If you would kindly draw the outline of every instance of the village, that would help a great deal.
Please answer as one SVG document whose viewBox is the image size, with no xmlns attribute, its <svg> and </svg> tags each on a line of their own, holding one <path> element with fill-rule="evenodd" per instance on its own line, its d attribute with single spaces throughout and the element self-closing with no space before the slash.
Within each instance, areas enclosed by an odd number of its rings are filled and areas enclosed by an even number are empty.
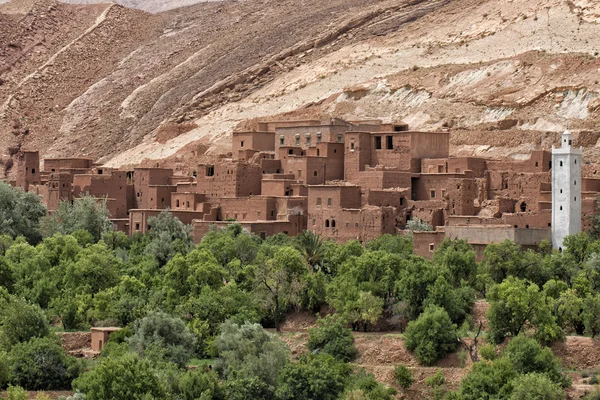
<svg viewBox="0 0 600 400">
<path fill-rule="evenodd" d="M 148 219 L 167 209 L 184 223 L 192 225 L 194 241 L 199 242 L 212 226 L 222 227 L 234 221 L 263 238 L 280 233 L 296 236 L 306 229 L 338 242 L 353 240 L 364 242 L 385 234 L 403 234 L 409 220 L 418 219 L 429 225 L 432 229 L 413 232 L 415 254 L 430 258 L 444 238 L 466 239 L 481 257 L 487 245 L 509 239 L 525 248 L 536 247 L 545 239 L 562 251 L 562 238 L 590 227 L 600 189 L 600 179 L 582 176 L 582 150 L 574 147 L 572 135 L 566 131 L 562 136 L 562 146 L 551 151 L 537 150 L 524 160 L 449 156 L 449 132 L 415 132 L 405 123 L 383 123 L 378 120 L 352 121 L 329 118 L 324 120 L 260 122 L 258 131 L 238 131 L 233 133 L 231 154 L 210 165 L 199 165 L 191 176 L 178 176 L 170 169 L 159 168 L 109 169 L 84 158 L 41 159 L 37 151 L 19 153 L 16 165 L 17 179 L 11 184 L 41 196 L 49 211 L 56 210 L 61 201 L 69 201 L 86 194 L 105 200 L 115 229 L 130 234 L 148 231 Z"/>
</svg>

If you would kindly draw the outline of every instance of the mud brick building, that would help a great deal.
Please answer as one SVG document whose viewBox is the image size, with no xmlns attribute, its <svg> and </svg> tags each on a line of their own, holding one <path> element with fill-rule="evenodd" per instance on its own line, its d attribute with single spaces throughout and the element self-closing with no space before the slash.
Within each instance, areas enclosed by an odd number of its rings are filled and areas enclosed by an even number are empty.
<svg viewBox="0 0 600 400">
<path fill-rule="evenodd" d="M 525 247 L 535 247 L 543 240 L 553 241 L 558 248 L 565 234 L 588 228 L 596 208 L 596 198 L 600 192 L 600 179 L 595 179 L 591 173 L 582 177 L 581 152 L 572 148 L 572 136 L 566 132 L 561 148 L 553 151 L 535 150 L 524 160 L 500 160 L 477 157 L 450 157 L 449 132 L 414 132 L 403 122 L 385 124 L 377 120 L 352 121 L 331 118 L 323 120 L 284 121 L 259 122 L 257 131 L 234 132 L 232 136 L 232 153 L 209 164 L 198 164 L 193 176 L 178 176 L 169 168 L 135 168 L 131 170 L 113 170 L 94 164 L 93 159 L 44 159 L 41 172 L 38 152 L 22 152 L 17 155 L 17 179 L 15 185 L 40 195 L 50 210 L 56 209 L 60 201 L 71 201 L 84 193 L 105 199 L 115 228 L 131 234 L 148 230 L 148 219 L 168 209 L 184 223 L 192 225 L 194 238 L 198 243 L 212 226 L 222 227 L 235 221 L 261 237 L 280 233 L 296 235 L 306 229 L 340 242 L 355 240 L 363 242 L 384 234 L 403 234 L 409 220 L 418 218 L 430 224 L 434 231 L 414 233 L 414 250 L 418 254 L 429 258 L 445 238 L 462 238 L 471 243 L 480 256 L 488 244 L 510 239 Z M 554 226 L 559 221 L 569 221 L 558 229 Z"/>
</svg>

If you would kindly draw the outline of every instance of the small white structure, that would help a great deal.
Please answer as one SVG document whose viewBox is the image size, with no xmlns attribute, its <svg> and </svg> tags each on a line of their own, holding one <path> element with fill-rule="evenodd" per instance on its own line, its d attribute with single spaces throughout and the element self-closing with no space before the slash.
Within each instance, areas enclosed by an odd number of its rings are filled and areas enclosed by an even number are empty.
<svg viewBox="0 0 600 400">
<path fill-rule="evenodd" d="M 573 140 L 572 135 L 569 131 L 565 131 L 562 135 L 561 142 L 561 147 L 552 149 L 552 244 L 555 249 L 563 250 L 563 240 L 568 235 L 576 234 L 581 231 L 581 174 L 582 148 L 576 149 L 572 147 Z"/>
</svg>

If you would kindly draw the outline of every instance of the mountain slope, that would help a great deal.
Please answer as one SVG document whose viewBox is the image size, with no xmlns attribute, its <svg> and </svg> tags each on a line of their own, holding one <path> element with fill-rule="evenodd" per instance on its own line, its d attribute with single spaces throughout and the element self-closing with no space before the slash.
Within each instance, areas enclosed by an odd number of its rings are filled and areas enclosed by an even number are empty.
<svg viewBox="0 0 600 400">
<path fill-rule="evenodd" d="M 43 44 L 44 52 L 23 56 L 9 71 L 0 73 L 0 105 L 0 148 L 9 148 L 21 143 L 52 156 L 90 155 L 115 166 L 161 162 L 183 169 L 192 166 L 203 158 L 230 151 L 229 136 L 233 128 L 246 120 L 288 113 L 290 117 L 330 114 L 350 118 L 403 119 L 417 129 L 451 129 L 454 153 L 521 157 L 533 148 L 551 146 L 558 132 L 568 127 L 579 132 L 588 155 L 595 155 L 598 107 L 600 8 L 594 1 L 532 0 L 526 3 L 509 0 L 334 0 L 327 2 L 315 0 L 252 0 L 241 2 L 207 3 L 153 15 L 116 6 L 52 4 L 53 12 L 24 14 L 39 20 L 65 12 L 78 28 L 77 35 L 34 29 L 34 36 L 61 37 L 62 47 Z M 11 21 L 10 26 L 23 26 L 22 15 L 0 15 Z M 19 37 L 18 28 L 0 29 L 0 37 Z M 71 7 L 80 7 L 81 11 L 74 16 Z M 1 48 L 10 48 L 3 40 Z"/>
</svg>

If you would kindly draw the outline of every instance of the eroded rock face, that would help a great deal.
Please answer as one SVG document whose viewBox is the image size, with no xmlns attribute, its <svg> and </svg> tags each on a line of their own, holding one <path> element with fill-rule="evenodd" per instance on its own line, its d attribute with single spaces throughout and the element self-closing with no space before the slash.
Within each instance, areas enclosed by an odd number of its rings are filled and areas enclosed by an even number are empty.
<svg viewBox="0 0 600 400">
<path fill-rule="evenodd" d="M 204 3 L 155 15 L 115 5 L 69 5 L 48 0 L 26 0 L 0 5 L 0 151 L 19 145 L 42 150 L 42 156 L 91 156 L 114 166 L 162 160 L 172 166 L 198 163 L 198 153 L 208 158 L 230 151 L 230 133 L 237 123 L 275 115 L 292 118 L 331 115 L 347 118 L 376 118 L 407 121 L 412 128 L 428 130 L 453 129 L 453 153 L 518 157 L 536 148 L 548 148 L 565 128 L 589 133 L 597 130 L 599 96 L 597 39 L 600 29 L 596 2 L 529 1 L 526 8 L 514 1 L 438 0 L 434 1 L 366 0 L 304 1 L 300 7 L 296 0 L 251 0 L 243 2 Z M 152 9 L 154 1 L 132 1 L 126 5 Z M 587 136 L 586 155 L 593 155 L 595 142 Z M 167 5 L 185 5 L 182 0 Z"/>
</svg>

